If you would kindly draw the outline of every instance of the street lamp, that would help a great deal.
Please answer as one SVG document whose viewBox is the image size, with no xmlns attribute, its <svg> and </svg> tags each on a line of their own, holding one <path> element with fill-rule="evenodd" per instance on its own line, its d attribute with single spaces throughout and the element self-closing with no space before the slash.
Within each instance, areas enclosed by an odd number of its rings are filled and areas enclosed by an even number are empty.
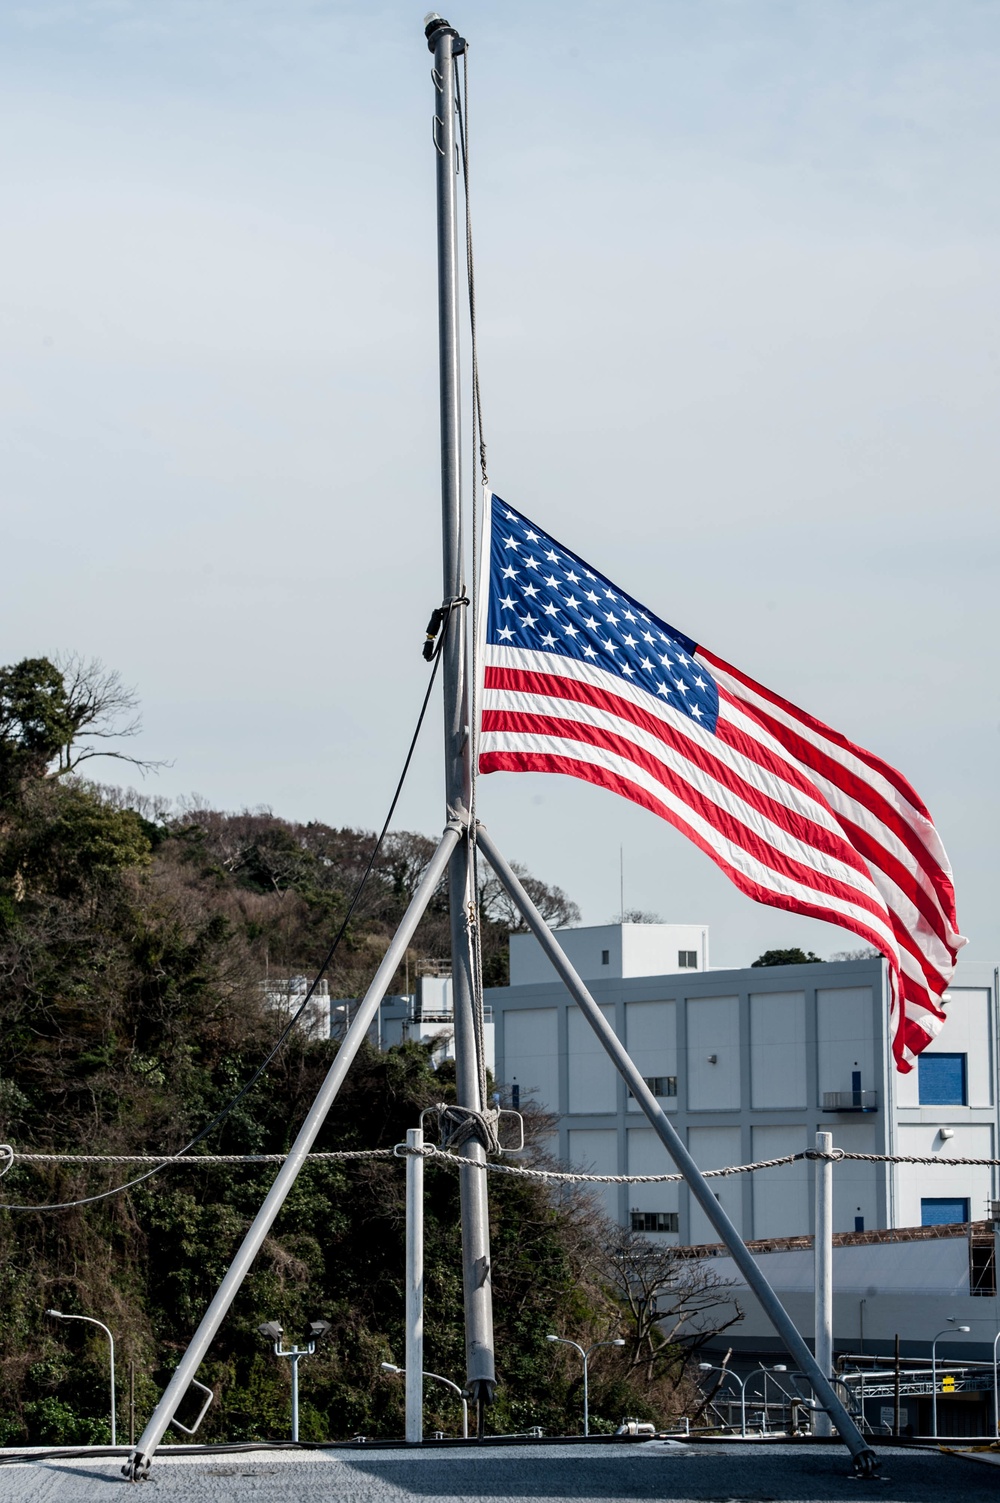
<svg viewBox="0 0 1000 1503">
<path fill-rule="evenodd" d="M 274 1355 L 291 1360 L 291 1441 L 298 1444 L 299 1436 L 299 1381 L 298 1370 L 300 1358 L 314 1354 L 317 1342 L 331 1329 L 330 1321 L 318 1320 L 310 1323 L 308 1329 L 309 1342 L 305 1347 L 294 1346 L 286 1349 L 282 1346 L 283 1328 L 277 1321 L 266 1322 L 258 1326 L 259 1333 L 273 1343 Z"/>
<path fill-rule="evenodd" d="M 958 1332 L 968 1333 L 971 1328 L 967 1325 L 954 1325 L 955 1317 L 949 1317 L 949 1327 L 937 1334 L 932 1343 L 932 1437 L 936 1439 L 938 1435 L 936 1355 L 936 1346 L 938 1341 L 942 1336 Z"/>
<path fill-rule="evenodd" d="M 585 1349 L 579 1344 L 569 1339 L 560 1337 L 554 1334 L 547 1334 L 546 1339 L 551 1342 L 556 1342 L 569 1345 L 580 1353 L 583 1363 L 583 1433 L 585 1437 L 589 1437 L 589 1390 L 588 1367 L 589 1359 L 593 1352 L 599 1348 L 608 1346 L 623 1347 L 627 1343 L 621 1338 L 597 1342 Z"/>
<path fill-rule="evenodd" d="M 102 1322 L 93 1318 L 80 1315 L 68 1314 L 49 1308 L 45 1313 L 48 1317 L 63 1321 L 78 1320 L 93 1324 L 99 1327 L 104 1331 L 108 1339 L 110 1348 L 110 1409 L 111 1445 L 116 1446 L 116 1403 L 115 1370 L 114 1339 L 110 1329 Z"/>
<path fill-rule="evenodd" d="M 763 1374 L 763 1396 L 762 1429 L 765 1433 L 768 1428 L 768 1393 L 767 1386 L 769 1373 L 787 1373 L 787 1366 L 783 1364 L 775 1364 L 768 1368 L 762 1361 L 759 1365 L 759 1369 Z M 773 1379 L 780 1393 L 784 1394 L 781 1384 Z"/>
<path fill-rule="evenodd" d="M 749 1374 L 742 1381 L 736 1373 L 727 1368 L 719 1367 L 709 1363 L 699 1363 L 699 1370 L 704 1372 L 715 1371 L 719 1372 L 725 1377 L 731 1378 L 740 1386 L 741 1400 L 741 1438 L 746 1438 L 746 1402 L 745 1387 L 753 1373 Z"/>
<path fill-rule="evenodd" d="M 993 1342 L 993 1372 L 994 1378 L 993 1401 L 994 1423 L 994 1438 L 1000 1433 L 1000 1397 L 997 1390 L 998 1367 L 997 1348 L 1000 1341 L 1000 1332 L 998 1332 Z"/>
<path fill-rule="evenodd" d="M 455 1393 L 460 1398 L 462 1405 L 462 1432 L 464 1440 L 468 1438 L 468 1402 L 464 1391 L 459 1385 L 444 1376 L 425 1371 L 422 1376 L 436 1381 Z M 382 1371 L 391 1375 L 405 1375 L 405 1368 L 383 1361 L 380 1365 Z"/>
</svg>

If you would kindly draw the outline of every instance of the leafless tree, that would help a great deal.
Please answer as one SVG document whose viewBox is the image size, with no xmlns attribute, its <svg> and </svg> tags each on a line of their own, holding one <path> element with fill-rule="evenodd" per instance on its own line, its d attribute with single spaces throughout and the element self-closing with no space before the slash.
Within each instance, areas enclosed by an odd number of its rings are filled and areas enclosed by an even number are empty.
<svg viewBox="0 0 1000 1503">
<path fill-rule="evenodd" d="M 151 823 L 164 825 L 174 810 L 174 801 L 169 797 L 161 794 L 147 793 L 132 787 L 99 783 L 94 783 L 90 785 L 105 804 L 120 810 L 133 810 Z"/>
<path fill-rule="evenodd" d="M 98 659 L 86 659 L 75 652 L 57 656 L 55 664 L 63 679 L 69 734 L 58 755 L 50 776 L 61 778 L 72 773 L 83 763 L 96 757 L 108 757 L 127 762 L 143 771 L 154 770 L 166 764 L 132 756 L 105 743 L 133 738 L 141 732 L 141 719 L 137 712 L 138 698 L 135 690 L 125 684 L 117 670 L 109 669 Z"/>
<path fill-rule="evenodd" d="M 551 886 L 531 876 L 524 864 L 511 862 L 512 869 L 522 881 L 525 889 L 547 923 L 554 927 L 570 927 L 580 922 L 580 909 L 558 886 Z M 520 912 L 508 895 L 492 869 L 482 864 L 479 872 L 480 905 L 484 920 L 510 932 L 526 932 L 527 926 Z"/>
<path fill-rule="evenodd" d="M 705 1260 L 690 1259 L 673 1246 L 655 1244 L 629 1229 L 613 1226 L 598 1245 L 599 1264 L 595 1282 L 610 1296 L 609 1315 L 613 1308 L 628 1311 L 629 1326 L 621 1330 L 628 1342 L 631 1371 L 642 1371 L 648 1385 L 664 1376 L 675 1384 L 680 1381 L 690 1357 L 709 1340 L 743 1319 L 743 1311 L 731 1293 L 731 1285 L 719 1278 Z"/>
</svg>

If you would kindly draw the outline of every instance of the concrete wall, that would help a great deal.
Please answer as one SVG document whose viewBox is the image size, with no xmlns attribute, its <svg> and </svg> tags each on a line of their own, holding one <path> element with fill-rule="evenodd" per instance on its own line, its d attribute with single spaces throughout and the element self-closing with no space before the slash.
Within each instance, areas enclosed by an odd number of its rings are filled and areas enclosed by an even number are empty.
<svg viewBox="0 0 1000 1503">
<path fill-rule="evenodd" d="M 995 1296 L 973 1296 L 970 1292 L 968 1239 L 964 1235 L 931 1240 L 833 1248 L 834 1336 L 838 1351 L 890 1355 L 898 1332 L 903 1356 L 929 1356 L 931 1340 L 955 1318 L 955 1325 L 970 1325 L 969 1334 L 957 1332 L 937 1344 L 942 1358 L 992 1359 L 992 1340 L 1000 1325 L 1000 1300 Z M 757 1253 L 756 1260 L 803 1336 L 812 1344 L 815 1335 L 812 1250 Z M 774 1331 L 728 1257 L 707 1259 L 704 1266 L 725 1282 L 733 1282 L 733 1294 L 746 1314 L 742 1323 L 726 1332 L 722 1342 L 739 1350 L 780 1350 Z"/>
<path fill-rule="evenodd" d="M 556 930 L 561 945 L 579 974 L 586 980 L 615 979 L 677 972 L 679 952 L 695 952 L 698 961 L 694 969 L 701 972 L 709 968 L 709 934 L 707 924 L 624 924 Z M 509 946 L 511 987 L 555 981 L 557 975 L 532 934 L 511 934 Z"/>
</svg>

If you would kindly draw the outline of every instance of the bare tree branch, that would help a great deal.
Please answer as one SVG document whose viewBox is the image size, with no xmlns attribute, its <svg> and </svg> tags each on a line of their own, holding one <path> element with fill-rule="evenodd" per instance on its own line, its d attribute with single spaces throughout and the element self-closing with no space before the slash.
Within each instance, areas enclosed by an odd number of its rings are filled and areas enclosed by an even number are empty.
<svg viewBox="0 0 1000 1503">
<path fill-rule="evenodd" d="M 86 659 L 75 652 L 56 657 L 55 664 L 63 679 L 70 732 L 66 743 L 60 748 L 55 766 L 49 774 L 54 777 L 63 778 L 83 763 L 97 757 L 108 757 L 126 762 L 144 772 L 160 769 L 168 763 L 135 757 L 119 750 L 110 750 L 97 743 L 112 740 L 130 739 L 141 733 L 142 723 L 137 708 L 139 702 L 135 689 L 126 685 L 117 670 L 106 668 L 99 659 Z"/>
</svg>

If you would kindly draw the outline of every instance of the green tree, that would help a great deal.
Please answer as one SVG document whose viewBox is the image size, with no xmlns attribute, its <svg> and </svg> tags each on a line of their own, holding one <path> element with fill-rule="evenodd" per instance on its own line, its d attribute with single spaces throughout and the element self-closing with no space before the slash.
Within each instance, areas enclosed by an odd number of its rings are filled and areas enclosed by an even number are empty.
<svg viewBox="0 0 1000 1503">
<path fill-rule="evenodd" d="M 266 978 L 312 972 L 325 952 L 375 848 L 372 831 L 284 821 L 267 808 L 228 814 L 191 803 L 173 812 L 160 801 L 87 782 L 78 770 L 120 715 L 99 721 L 100 685 L 38 658 L 0 671 L 0 1140 L 45 1153 L 174 1153 L 231 1103 L 273 1044 L 285 1019 L 268 1009 Z M 0 1384 L 0 1444 L 105 1440 L 106 1351 L 85 1326 L 56 1327 L 41 1314 L 47 1306 L 100 1317 L 117 1333 L 121 1364 L 136 1364 L 138 1408 L 148 1414 L 267 1189 L 273 1170 L 250 1164 L 169 1169 L 130 1192 L 55 1214 L 0 1213 L 0 1296 L 5 1312 Z M 302 1433 L 312 1438 L 400 1434 L 402 1391 L 380 1375 L 379 1363 L 402 1357 L 404 1189 L 400 1160 L 310 1163 L 291 1194 L 214 1347 L 206 1370 L 219 1398 L 205 1422 L 206 1435 L 229 1439 L 280 1438 L 286 1433 L 288 1371 L 262 1344 L 256 1325 L 277 1317 L 293 1336 L 319 1315 L 332 1323 L 331 1339 L 303 1369 Z M 576 1411 L 577 1372 L 560 1368 L 544 1335 L 558 1326 L 596 1339 L 626 1306 L 592 1250 L 603 1225 L 587 1197 L 500 1175 L 490 1183 L 500 1393 L 490 1421 L 497 1430 L 566 1429 Z M 411 1044 L 385 1053 L 362 1050 L 323 1130 L 318 1148 L 391 1149 L 429 1106 L 454 1097 L 454 1067 L 434 1068 L 428 1050 Z M 257 1086 L 216 1125 L 204 1147 L 215 1153 L 262 1154 L 286 1151 L 338 1047 L 293 1031 Z M 433 843 L 413 831 L 386 840 L 329 973 L 334 995 L 356 995 L 367 985 L 428 861 Z M 426 1172 L 427 1361 L 435 1371 L 461 1373 L 464 1367 L 458 1185 L 454 1170 L 430 1163 Z M 603 1355 L 595 1375 L 594 1422 L 611 1427 L 624 1411 L 663 1418 L 679 1401 L 672 1386 L 684 1360 L 671 1344 L 671 1362 Z M 70 1163 L 9 1169 L 0 1186 L 0 1202 L 26 1206 L 83 1200 L 115 1184 L 117 1171 Z M 442 883 L 414 937 L 410 960 L 448 955 L 448 888 Z M 484 948 L 505 964 L 511 912 L 487 889 L 483 915 Z M 578 917 L 567 895 L 529 877 L 535 898 L 555 923 Z M 453 1430 L 456 1414 L 447 1394 L 429 1394 L 428 1426 Z"/>
<path fill-rule="evenodd" d="M 797 965 L 811 963 L 823 963 L 822 958 L 811 951 L 805 952 L 799 948 L 768 950 L 752 963 L 752 967 L 763 967 L 785 965 Z"/>
<path fill-rule="evenodd" d="M 65 777 L 94 757 L 116 758 L 145 769 L 157 765 L 128 755 L 112 743 L 135 737 L 141 729 L 135 691 L 125 685 L 117 671 L 106 668 L 100 661 L 70 654 L 54 662 L 47 658 L 25 659 L 16 664 L 0 668 L 0 795 L 25 777 Z"/>
<path fill-rule="evenodd" d="M 0 798 L 9 799 L 23 779 L 43 777 L 73 736 L 73 722 L 63 677 L 56 665 L 44 658 L 22 660 L 17 664 L 0 668 Z"/>
</svg>

